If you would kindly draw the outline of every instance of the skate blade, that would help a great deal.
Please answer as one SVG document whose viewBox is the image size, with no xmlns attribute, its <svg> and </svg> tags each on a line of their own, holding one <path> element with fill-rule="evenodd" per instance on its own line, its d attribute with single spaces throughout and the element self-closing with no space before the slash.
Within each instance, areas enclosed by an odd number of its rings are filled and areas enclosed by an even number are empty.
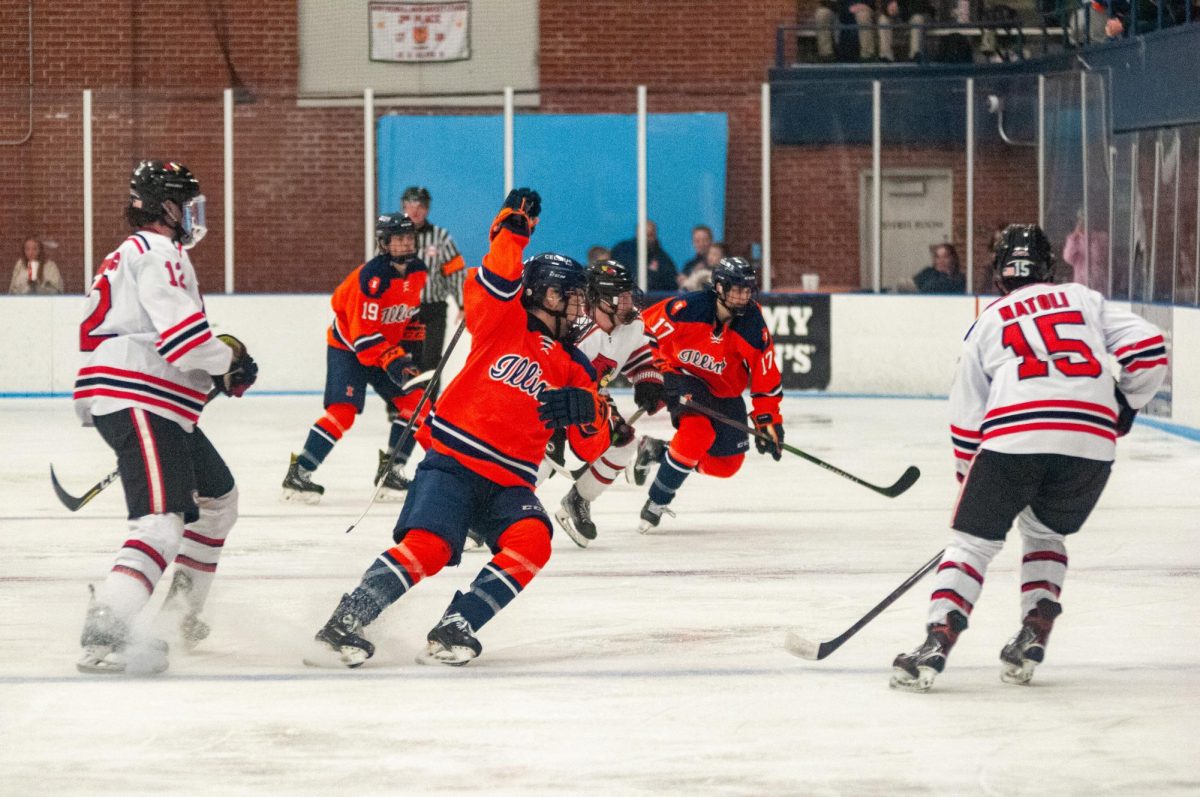
<svg viewBox="0 0 1200 797">
<path fill-rule="evenodd" d="M 309 650 L 305 652 L 302 661 L 304 665 L 316 668 L 327 669 L 354 669 L 360 667 L 369 658 L 365 652 L 359 648 L 350 646 L 342 646 L 336 650 L 323 643 L 314 640 Z"/>
<path fill-rule="evenodd" d="M 478 553 L 486 551 L 487 549 L 486 545 L 468 538 L 463 547 L 463 553 Z"/>
<path fill-rule="evenodd" d="M 408 490 L 398 491 L 385 488 L 379 495 L 377 501 L 385 503 L 403 503 L 406 499 Z"/>
<path fill-rule="evenodd" d="M 440 648 L 435 652 L 427 648 L 415 657 L 416 663 L 424 665 L 444 665 L 458 667 L 464 666 L 477 656 L 474 652 L 466 648 L 456 648 L 446 649 Z"/>
<path fill-rule="evenodd" d="M 292 503 L 299 503 L 312 505 L 320 503 L 322 494 L 298 491 L 284 488 L 282 491 L 280 499 L 282 501 Z"/>
<path fill-rule="evenodd" d="M 148 675 L 156 675 L 166 671 L 169 665 L 165 644 L 158 642 L 129 646 L 119 653 L 110 651 L 104 655 L 98 655 L 86 650 L 76 664 L 77 671 L 87 674 L 143 676 Z"/>
<path fill-rule="evenodd" d="M 895 689 L 919 693 L 924 693 L 929 691 L 938 673 L 930 667 L 922 667 L 918 666 L 919 675 L 914 679 L 908 671 L 898 667 L 894 668 L 888 687 Z"/>
<path fill-rule="evenodd" d="M 658 532 L 658 527 L 646 521 L 640 521 L 637 530 L 639 534 L 653 534 Z"/>
<path fill-rule="evenodd" d="M 574 543 L 581 548 L 587 548 L 590 540 L 578 532 L 571 520 L 569 513 L 564 510 L 560 509 L 554 515 L 559 524 Z"/>
<path fill-rule="evenodd" d="M 1028 685 L 1032 679 L 1036 665 L 1036 662 L 1025 660 L 1021 664 L 1017 665 L 1005 662 L 1002 665 L 1000 676 L 1002 681 L 1006 683 L 1018 685 Z"/>
</svg>

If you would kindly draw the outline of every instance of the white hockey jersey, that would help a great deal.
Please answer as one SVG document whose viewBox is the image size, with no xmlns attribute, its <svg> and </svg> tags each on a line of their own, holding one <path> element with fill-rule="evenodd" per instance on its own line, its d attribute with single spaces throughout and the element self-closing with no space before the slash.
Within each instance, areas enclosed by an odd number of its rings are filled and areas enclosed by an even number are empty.
<svg viewBox="0 0 1200 797">
<path fill-rule="evenodd" d="M 656 341 L 646 330 L 642 319 L 638 318 L 632 322 L 615 326 L 611 333 L 606 333 L 591 320 L 585 321 L 577 345 L 596 370 L 599 386 L 603 389 L 618 372 L 625 375 L 633 385 L 646 380 L 662 381 L 662 375 L 654 368 L 653 359 Z"/>
<path fill-rule="evenodd" d="M 184 248 L 163 235 L 141 230 L 129 237 L 105 259 L 88 294 L 86 315 L 80 327 L 80 350 L 84 357 L 74 388 L 75 410 L 84 425 L 91 425 L 92 417 L 136 407 L 174 421 L 190 432 L 199 417 L 213 384 L 211 377 L 229 371 L 233 350 L 211 334 L 193 267 Z"/>
<path fill-rule="evenodd" d="M 967 334 L 951 394 L 951 435 L 960 479 L 980 448 L 1007 453 L 1052 453 L 1110 462 L 1115 457 L 1117 407 L 1110 354 L 1120 366 L 1116 384 L 1135 410 L 1147 405 L 1166 375 L 1168 362 L 1164 337 L 1159 329 L 1141 317 L 1108 303 L 1101 294 L 1077 283 L 1057 285 L 1040 283 L 1022 287 L 987 306 Z"/>
</svg>

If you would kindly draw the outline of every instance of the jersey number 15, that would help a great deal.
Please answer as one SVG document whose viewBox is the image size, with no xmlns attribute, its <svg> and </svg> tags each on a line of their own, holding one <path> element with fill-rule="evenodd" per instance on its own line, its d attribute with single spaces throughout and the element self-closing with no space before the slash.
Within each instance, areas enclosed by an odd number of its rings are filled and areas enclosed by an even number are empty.
<svg viewBox="0 0 1200 797">
<path fill-rule="evenodd" d="M 1094 378 L 1100 375 L 1103 369 L 1090 347 L 1083 340 L 1059 337 L 1057 327 L 1063 325 L 1086 325 L 1080 311 L 1065 311 L 1039 316 L 1033 319 L 1048 354 L 1056 369 L 1067 377 L 1083 377 Z M 1018 367 L 1018 379 L 1045 377 L 1049 374 L 1049 363 L 1037 357 L 1023 331 L 1020 323 L 1015 321 L 1004 326 L 1002 332 L 1002 344 L 1022 359 Z"/>
</svg>

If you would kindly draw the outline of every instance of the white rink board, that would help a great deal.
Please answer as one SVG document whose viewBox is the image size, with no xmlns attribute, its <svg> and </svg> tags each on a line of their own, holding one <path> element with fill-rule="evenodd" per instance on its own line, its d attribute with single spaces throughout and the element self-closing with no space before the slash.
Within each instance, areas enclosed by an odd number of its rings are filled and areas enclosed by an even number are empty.
<svg viewBox="0 0 1200 797">
<path fill-rule="evenodd" d="M 368 630 L 380 652 L 358 672 L 316 671 L 298 663 L 307 641 L 388 540 L 396 508 L 378 506 L 352 535 L 342 533 L 364 504 L 387 425 L 377 399 L 317 474 L 329 493 L 318 508 L 280 504 L 275 497 L 287 460 L 320 410 L 317 396 L 255 396 L 213 402 L 203 425 L 239 477 L 243 516 L 230 538 L 209 605 L 214 634 L 193 654 L 175 653 L 170 672 L 153 679 L 87 679 L 73 670 L 88 583 L 102 578 L 126 530 L 118 485 L 74 515 L 60 507 L 49 488 L 46 465 L 53 460 L 67 488 L 80 493 L 112 468 L 112 457 L 94 431 L 77 427 L 67 399 L 0 400 L 0 429 L 7 448 L 0 473 L 0 795 L 391 795 L 485 793 L 491 795 L 990 795 L 1195 794 L 1200 788 L 1200 548 L 1198 541 L 1200 444 L 1141 425 L 1120 444 L 1119 461 L 1098 511 L 1071 543 L 1063 613 L 1033 685 L 1019 688 L 999 682 L 997 652 L 1017 625 L 1019 546 L 1013 538 L 990 570 L 984 595 L 934 692 L 924 696 L 891 692 L 886 685 L 892 656 L 919 643 L 930 582 L 924 582 L 823 663 L 800 661 L 782 650 L 783 633 L 793 626 L 819 638 L 838 634 L 944 545 L 955 492 L 943 400 L 785 398 L 788 440 L 866 479 L 888 483 L 911 463 L 925 475 L 906 495 L 887 500 L 790 456 L 779 464 L 752 452 L 734 480 L 689 479 L 660 535 L 639 536 L 632 529 L 645 492 L 620 482 L 595 505 L 601 536 L 587 551 L 556 534 L 553 558 L 527 591 L 481 632 L 484 656 L 462 669 L 420 667 L 411 660 L 455 589 L 464 588 L 484 559 L 478 555 L 420 585 Z M 566 485 L 554 478 L 540 492 L 548 507 L 558 502 Z M 664 435 L 667 423 L 655 416 L 642 429 Z"/>
</svg>

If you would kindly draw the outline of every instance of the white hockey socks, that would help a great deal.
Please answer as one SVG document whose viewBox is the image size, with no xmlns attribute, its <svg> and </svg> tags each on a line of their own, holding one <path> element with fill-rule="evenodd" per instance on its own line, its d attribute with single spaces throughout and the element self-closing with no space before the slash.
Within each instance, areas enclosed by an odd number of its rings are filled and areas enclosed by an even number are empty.
<svg viewBox="0 0 1200 797">
<path fill-rule="evenodd" d="M 928 617 L 928 623 L 938 625 L 945 624 L 950 611 L 957 610 L 966 616 L 970 615 L 981 593 L 986 571 L 991 561 L 1002 548 L 1003 542 L 987 540 L 963 532 L 955 531 L 937 570 Z"/>
<path fill-rule="evenodd" d="M 576 481 L 575 486 L 581 497 L 590 502 L 595 501 L 627 467 L 637 449 L 636 439 L 632 439 L 624 445 L 609 447 L 595 462 L 591 462 L 584 474 Z"/>
<path fill-rule="evenodd" d="M 140 517 L 129 521 L 129 537 L 118 552 L 114 565 L 105 580 L 96 591 L 96 601 L 111 608 L 118 619 L 128 625 L 149 600 L 159 579 L 179 548 L 184 525 L 180 514 L 155 514 Z"/>
<path fill-rule="evenodd" d="M 1058 602 L 1068 565 L 1064 536 L 1052 531 L 1036 517 L 1030 508 L 1026 508 L 1018 517 L 1017 524 L 1023 539 L 1023 554 L 1021 566 L 1021 612 L 1023 618 L 1035 609 L 1039 600 L 1046 599 Z"/>
<path fill-rule="evenodd" d="M 184 570 L 191 579 L 191 589 L 186 592 L 189 610 L 197 613 L 202 610 L 213 581 L 221 553 L 227 537 L 238 517 L 238 490 L 236 486 L 228 493 L 218 498 L 199 498 L 197 502 L 200 510 L 200 518 L 184 528 L 182 542 L 175 560 L 177 567 Z"/>
</svg>

